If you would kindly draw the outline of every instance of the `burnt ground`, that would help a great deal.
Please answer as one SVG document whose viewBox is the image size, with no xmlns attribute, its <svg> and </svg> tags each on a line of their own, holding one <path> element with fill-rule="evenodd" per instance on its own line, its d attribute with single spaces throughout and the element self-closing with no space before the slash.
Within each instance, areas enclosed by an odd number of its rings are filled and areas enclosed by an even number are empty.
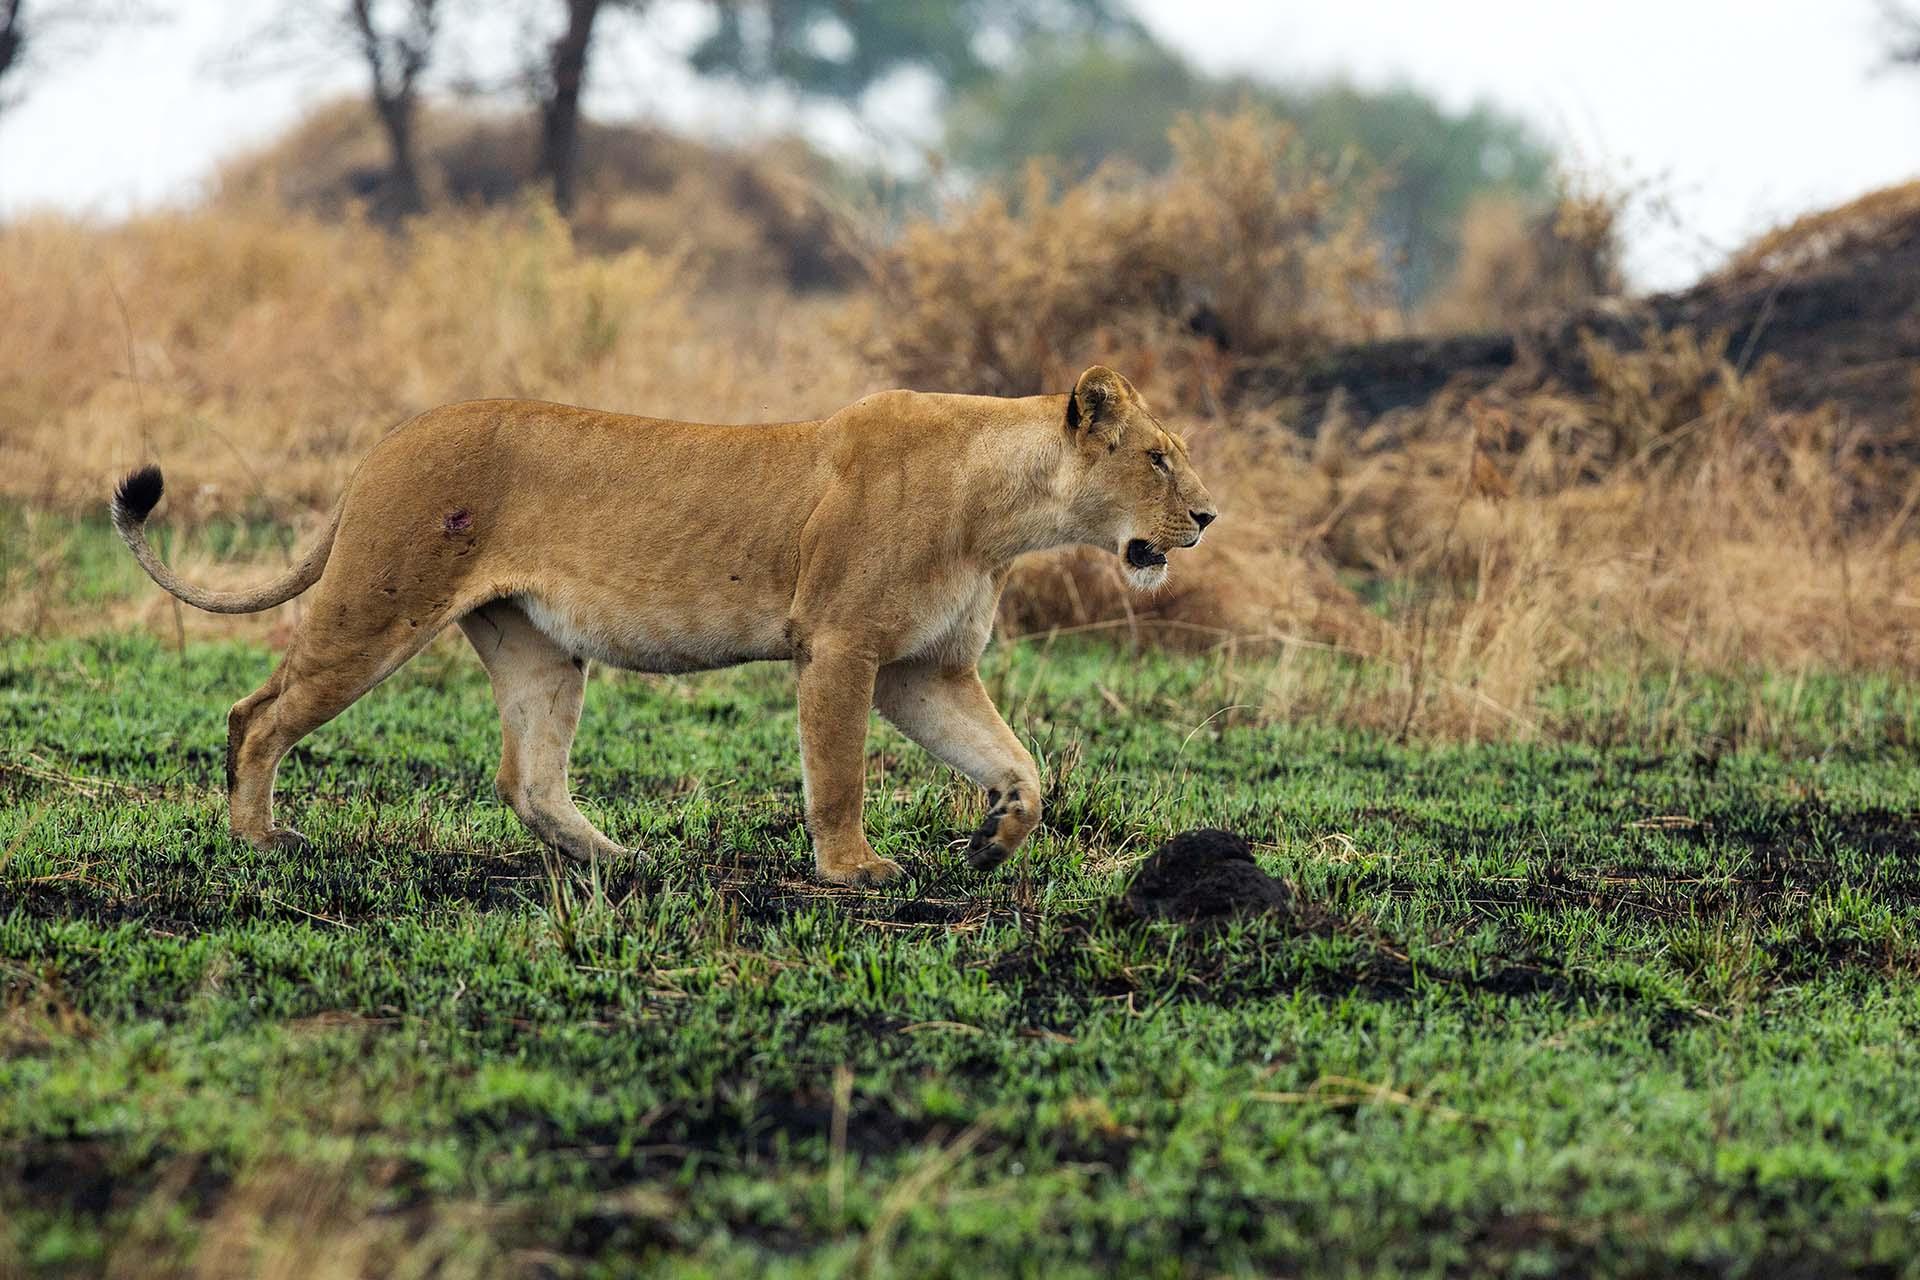
<svg viewBox="0 0 1920 1280">
<path fill-rule="evenodd" d="M 1920 356 L 1920 213 L 1897 219 L 1814 260 L 1772 275 L 1748 269 L 1712 276 L 1688 289 L 1634 300 L 1614 299 L 1561 314 L 1521 322 L 1511 332 L 1445 337 L 1411 337 L 1339 347 L 1305 365 L 1291 361 L 1249 366 L 1238 374 L 1233 391 L 1245 403 L 1294 402 L 1296 430 L 1313 437 L 1337 397 L 1357 427 L 1393 410 L 1419 407 L 1446 388 L 1469 394 L 1502 383 L 1521 387 L 1552 384 L 1577 395 L 1592 388 L 1592 376 L 1579 340 L 1583 330 L 1624 351 L 1641 347 L 1650 331 L 1692 330 L 1702 337 L 1724 332 L 1723 355 L 1742 369 L 1769 360 L 1775 403 L 1787 410 L 1808 410 L 1830 402 L 1874 436 L 1890 434 L 1912 419 Z"/>
</svg>

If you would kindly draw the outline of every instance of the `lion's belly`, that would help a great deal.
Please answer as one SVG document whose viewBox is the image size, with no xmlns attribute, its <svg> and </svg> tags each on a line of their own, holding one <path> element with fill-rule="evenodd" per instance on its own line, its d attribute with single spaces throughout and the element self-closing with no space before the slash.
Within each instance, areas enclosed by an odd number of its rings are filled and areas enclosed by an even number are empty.
<svg viewBox="0 0 1920 1280">
<path fill-rule="evenodd" d="M 791 654 L 781 613 L 719 608 L 596 608 L 585 602 L 565 602 L 525 593 L 513 598 L 536 628 L 574 656 L 633 671 L 672 674 L 714 669 L 752 661 L 790 658 Z"/>
</svg>

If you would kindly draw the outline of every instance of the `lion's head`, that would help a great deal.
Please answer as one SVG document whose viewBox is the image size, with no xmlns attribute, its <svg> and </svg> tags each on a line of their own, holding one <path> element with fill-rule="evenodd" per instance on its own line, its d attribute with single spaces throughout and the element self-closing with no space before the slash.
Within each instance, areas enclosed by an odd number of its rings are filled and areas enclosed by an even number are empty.
<svg viewBox="0 0 1920 1280">
<path fill-rule="evenodd" d="M 1112 550 L 1124 558 L 1130 585 L 1148 591 L 1165 581 L 1169 551 L 1196 545 L 1218 514 L 1212 499 L 1192 469 L 1185 443 L 1162 426 L 1127 379 L 1105 366 L 1094 366 L 1081 375 L 1067 403 L 1066 425 L 1085 469 L 1072 508 L 1081 541 Z"/>
</svg>

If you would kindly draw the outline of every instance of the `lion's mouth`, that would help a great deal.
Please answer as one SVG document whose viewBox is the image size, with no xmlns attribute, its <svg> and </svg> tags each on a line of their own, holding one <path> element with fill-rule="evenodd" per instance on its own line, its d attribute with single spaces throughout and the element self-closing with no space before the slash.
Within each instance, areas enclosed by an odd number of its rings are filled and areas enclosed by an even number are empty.
<svg viewBox="0 0 1920 1280">
<path fill-rule="evenodd" d="M 1124 554 L 1125 561 L 1132 567 L 1138 569 L 1147 569 L 1168 564 L 1166 554 L 1154 548 L 1147 540 L 1136 538 L 1127 543 Z"/>
</svg>

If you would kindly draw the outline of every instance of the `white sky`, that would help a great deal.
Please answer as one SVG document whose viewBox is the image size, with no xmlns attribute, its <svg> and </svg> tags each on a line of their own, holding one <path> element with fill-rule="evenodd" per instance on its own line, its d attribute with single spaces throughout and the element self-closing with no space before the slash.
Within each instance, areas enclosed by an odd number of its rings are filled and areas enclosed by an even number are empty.
<svg viewBox="0 0 1920 1280">
<path fill-rule="evenodd" d="M 1406 80 L 1456 107 L 1486 98 L 1528 117 L 1582 166 L 1646 192 L 1631 230 L 1633 274 L 1648 287 L 1683 283 L 1753 233 L 1797 213 L 1920 174 L 1920 75 L 1877 73 L 1878 13 L 1874 0 L 1613 0 L 1606 4 L 1513 0 L 1134 0 L 1159 36 L 1210 70 L 1243 72 L 1283 83 L 1341 75 L 1370 86 Z M 0 216 L 48 205 L 107 214 L 190 197 L 220 156 L 285 128 L 313 97 L 359 88 L 353 67 L 237 80 L 218 71 L 219 55 L 272 10 L 263 0 L 172 0 L 169 21 L 90 35 L 79 49 L 55 49 L 24 78 L 25 101 L 0 117 Z M 702 91 L 672 56 L 702 24 L 698 0 L 663 0 L 663 19 L 646 30 L 618 32 L 597 68 L 591 110 L 735 131 L 778 124 L 786 105 Z M 881 117 L 916 119 L 926 95 L 906 84 Z M 465 55 L 470 67 L 498 70 L 483 41 Z"/>
</svg>

